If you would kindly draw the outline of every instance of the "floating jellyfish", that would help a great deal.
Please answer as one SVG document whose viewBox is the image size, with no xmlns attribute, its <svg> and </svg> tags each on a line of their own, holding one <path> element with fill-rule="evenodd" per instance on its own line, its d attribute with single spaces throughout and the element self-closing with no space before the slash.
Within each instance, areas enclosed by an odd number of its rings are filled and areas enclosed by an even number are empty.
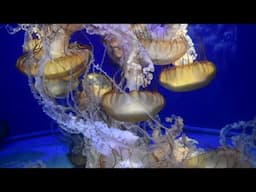
<svg viewBox="0 0 256 192">
<path fill-rule="evenodd" d="M 251 163 L 243 158 L 243 157 L 242 153 L 237 150 L 230 148 L 219 148 L 215 150 L 214 150 L 204 153 L 201 154 L 188 159 L 184 160 L 184 167 L 189 168 L 248 168 L 252 167 Z"/>
<path fill-rule="evenodd" d="M 155 115 L 163 108 L 165 103 L 164 99 L 162 95 L 156 92 L 142 91 L 133 91 L 129 93 L 121 93 L 111 92 L 104 95 L 101 102 L 102 106 L 106 113 L 116 120 L 128 122 L 136 122 L 146 120 Z"/>
<path fill-rule="evenodd" d="M 79 83 L 77 79 L 80 75 L 84 73 L 90 60 L 90 49 L 88 46 L 84 46 L 77 44 L 70 44 L 70 48 L 77 50 L 75 53 L 49 61 L 44 65 L 44 75 L 45 79 L 44 82 L 45 86 L 45 90 L 49 96 L 56 97 L 64 97 L 72 90 L 76 89 Z M 38 44 L 37 40 L 32 40 L 24 46 L 24 51 L 26 51 L 17 61 L 16 67 L 23 73 L 33 76 L 37 75 L 39 66 L 37 62 L 41 59 L 41 54 L 37 54 L 42 52 L 42 48 L 40 44 Z M 33 55 L 35 63 L 30 63 L 31 59 L 29 61 L 28 52 L 32 50 L 33 51 Z M 37 52 L 34 51 L 37 50 Z"/>
<path fill-rule="evenodd" d="M 177 39 L 166 41 L 168 40 L 156 40 L 144 39 L 140 39 L 141 44 L 142 44 L 147 51 L 152 60 L 154 64 L 159 65 L 166 65 L 172 63 L 178 59 L 186 53 L 187 49 L 187 45 L 186 41 L 182 38 L 177 38 Z"/>
<path fill-rule="evenodd" d="M 206 61 L 202 61 L 194 62 L 197 56 L 194 47 L 193 43 L 191 39 L 187 34 L 187 25 L 183 24 L 167 24 L 163 26 L 162 25 L 148 24 L 147 25 L 141 24 L 136 24 L 131 26 L 131 29 L 135 34 L 155 64 L 165 65 L 170 64 L 176 65 L 175 67 L 169 68 L 162 71 L 160 75 L 160 83 L 166 88 L 171 90 L 180 92 L 185 91 L 189 91 L 200 88 L 208 84 L 213 78 L 215 74 L 215 67 L 212 62 Z"/>
<path fill-rule="evenodd" d="M 82 81 L 82 84 L 83 90 L 79 92 L 79 90 L 75 95 L 78 106 L 81 110 L 84 110 L 88 107 L 89 103 L 89 102 L 98 104 L 100 103 L 103 96 L 105 94 L 109 92 L 113 89 L 112 84 L 108 78 L 102 74 L 98 73 L 90 73 L 85 75 Z"/>
<path fill-rule="evenodd" d="M 97 73 L 91 73 L 87 75 L 83 81 L 83 86 L 85 90 L 91 94 L 92 94 L 93 97 L 96 98 L 97 101 L 99 101 L 102 99 L 103 95 L 112 90 L 112 85 L 110 81 L 103 74 Z"/>
<path fill-rule="evenodd" d="M 80 75 L 85 69 L 90 60 L 90 55 L 91 53 L 87 46 L 83 46 L 79 45 L 80 46 L 76 46 L 77 51 L 73 54 L 57 58 L 53 60 L 51 60 L 45 63 L 44 68 L 44 75 L 46 79 L 60 79 L 64 78 L 65 79 L 71 75 L 74 74 L 74 76 Z M 24 73 L 34 76 L 37 75 L 38 71 L 38 64 L 30 64 L 27 72 L 26 67 L 24 60 L 25 62 L 27 55 L 26 53 L 20 57 L 17 62 L 17 68 Z"/>
<path fill-rule="evenodd" d="M 164 65 L 171 64 L 175 66 L 161 71 L 160 81 L 166 88 L 177 91 L 188 91 L 205 85 L 211 81 L 215 73 L 215 66 L 209 61 L 196 61 L 196 55 L 193 44 L 187 34 L 187 24 L 141 24 L 137 25 L 123 24 L 38 24 L 26 25 L 19 26 L 26 31 L 23 48 L 24 54 L 18 59 L 17 64 L 18 69 L 30 77 L 29 82 L 33 92 L 35 87 L 37 91 L 34 95 L 42 105 L 45 113 L 57 122 L 62 129 L 72 134 L 81 134 L 84 142 L 81 149 L 84 154 L 69 159 L 78 162 L 79 166 L 92 167 L 127 167 L 131 168 L 138 167 L 176 167 L 183 166 L 191 167 L 187 160 L 201 152 L 193 141 L 189 141 L 185 136 L 179 137 L 182 133 L 184 125 L 182 118 L 174 116 L 170 117 L 166 121 L 169 125 L 163 124 L 157 115 L 165 105 L 164 97 L 158 92 L 143 91 L 140 89 L 149 86 L 154 76 L 154 64 Z M 103 59 L 106 52 L 121 69 L 120 78 L 116 78 L 119 73 L 111 76 L 102 68 L 103 60 L 101 64 L 95 63 L 93 58 L 94 56 L 91 48 L 77 43 L 70 43 L 70 36 L 76 31 L 85 29 L 89 35 L 101 35 L 105 47 Z M 68 97 L 60 101 L 54 101 L 54 98 Z M 152 130 L 152 134 L 147 132 L 148 128 Z M 89 70 L 94 72 L 88 74 Z"/>
<path fill-rule="evenodd" d="M 140 42 L 146 50 L 155 65 L 167 65 L 172 63 L 180 58 L 187 52 L 188 48 L 188 44 L 186 39 L 182 34 L 176 35 L 178 34 L 170 35 L 168 33 L 168 27 L 170 28 L 174 28 L 173 25 L 165 27 L 158 26 L 157 29 L 155 26 L 154 30 L 150 29 L 151 28 L 147 26 L 142 24 L 136 24 L 131 26 L 132 31 L 133 30 Z M 179 29 L 178 27 L 177 30 Z"/>
<path fill-rule="evenodd" d="M 194 45 L 191 38 L 187 35 L 185 35 L 187 42 L 189 47 L 186 53 L 181 57 L 172 63 L 175 67 L 170 67 L 162 71 L 161 72 L 159 79 L 161 85 L 166 88 L 173 91 L 180 92 L 190 91 L 201 88 L 207 85 L 211 82 L 215 75 L 216 71 L 215 65 L 211 62 L 206 59 L 202 60 L 198 60 L 197 57 L 198 56 L 195 50 Z"/>
<path fill-rule="evenodd" d="M 162 71 L 161 72 L 159 80 L 160 80 L 160 84 L 164 87 L 170 90 L 178 92 L 189 91 L 194 90 L 200 88 L 209 84 L 214 77 L 216 71 L 215 67 L 213 63 L 209 61 L 202 61 L 198 62 L 195 62 L 188 64 L 181 65 L 166 69 Z"/>
</svg>

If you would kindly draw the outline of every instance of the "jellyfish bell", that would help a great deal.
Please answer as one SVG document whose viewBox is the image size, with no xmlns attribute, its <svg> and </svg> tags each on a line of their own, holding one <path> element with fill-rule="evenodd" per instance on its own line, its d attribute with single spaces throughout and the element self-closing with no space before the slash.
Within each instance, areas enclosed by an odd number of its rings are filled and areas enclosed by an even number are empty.
<svg viewBox="0 0 256 192">
<path fill-rule="evenodd" d="M 43 74 L 46 79 L 68 79 L 73 76 L 72 73 L 75 77 L 80 75 L 84 72 L 87 67 L 85 67 L 89 64 L 91 56 L 91 52 L 90 48 L 87 47 L 89 46 L 84 46 L 75 44 L 71 44 L 72 51 L 70 55 L 66 55 L 62 57 L 56 58 L 52 60 L 47 61 L 44 66 L 44 74 Z M 30 63 L 30 57 L 28 57 L 29 53 L 24 53 L 17 61 L 16 66 L 20 71 L 28 75 L 36 76 L 38 74 L 38 70 L 39 66 L 38 63 Z"/>
<path fill-rule="evenodd" d="M 71 55 L 58 58 L 50 61 L 45 64 L 44 73 L 45 78 L 50 79 L 57 79 L 64 78 L 69 76 L 73 73 L 74 74 L 84 68 L 84 65 L 89 63 L 90 52 L 88 51 L 83 51 L 85 52 L 75 53 Z"/>
<path fill-rule="evenodd" d="M 78 82 L 77 78 L 85 71 L 86 67 L 85 65 L 83 68 L 82 68 L 78 71 L 63 78 L 57 79 L 44 79 L 44 84 L 46 93 L 51 97 L 61 98 L 66 97 L 69 92 L 77 88 L 79 83 Z M 38 66 L 37 64 L 30 64 L 27 66 L 24 64 L 26 60 L 27 55 L 25 54 L 18 59 L 16 66 L 21 72 L 25 74 L 30 76 L 30 75 L 34 76 L 36 75 L 32 75 L 36 73 L 35 71 L 37 70 Z M 39 88 L 36 85 L 36 87 L 37 92 Z"/>
<path fill-rule="evenodd" d="M 166 88 L 173 91 L 180 92 L 190 91 L 198 89 L 203 87 L 209 84 L 215 76 L 216 72 L 215 65 L 211 61 L 207 60 L 203 44 L 200 42 L 195 45 L 190 37 L 186 36 L 187 41 L 189 46 L 189 48 L 185 54 L 181 57 L 173 62 L 174 67 L 168 68 L 162 71 L 159 78 L 161 85 Z"/>
<path fill-rule="evenodd" d="M 85 72 L 90 61 L 91 54 L 91 50 L 89 46 L 84 46 L 76 43 L 72 43 L 68 46 L 71 51 L 70 55 L 66 55 L 46 62 L 44 66 L 44 89 L 47 95 L 51 97 L 62 98 L 67 96 L 69 92 L 75 90 L 78 86 L 78 77 Z M 38 51 L 40 52 L 35 52 L 37 44 L 36 40 L 30 40 L 24 48 L 25 53 L 20 57 L 19 57 L 17 61 L 16 66 L 21 72 L 29 76 L 33 76 L 33 77 L 38 75 L 39 64 L 38 63 L 42 57 L 37 54 L 42 52 L 43 48 L 39 46 Z M 40 88 L 36 84 L 36 90 L 38 91 Z"/>
<path fill-rule="evenodd" d="M 55 79 L 53 80 L 45 80 L 44 82 L 45 90 L 48 96 L 56 98 L 66 98 L 69 93 L 77 88 L 79 84 L 78 80 L 70 80 L 72 81 L 66 80 L 61 80 Z M 36 89 L 38 89 L 37 86 Z"/>
<path fill-rule="evenodd" d="M 193 158 L 185 159 L 183 162 L 183 166 L 186 168 L 251 168 L 252 164 L 247 160 L 243 158 L 243 156 L 240 151 L 237 150 L 233 148 L 216 148 L 218 149 L 208 151 L 204 153 L 191 157 Z"/>
<path fill-rule="evenodd" d="M 170 68 L 166 69 L 162 71 L 161 72 L 159 79 L 161 85 L 167 89 L 174 91 L 179 92 L 191 91 L 196 89 L 201 88 L 207 85 L 211 82 L 215 75 L 216 71 L 216 69 L 213 63 L 209 61 L 203 61 L 197 62 L 199 61 L 188 64 L 180 65 Z"/>
<path fill-rule="evenodd" d="M 132 91 L 128 93 L 121 93 L 113 92 L 113 91 L 108 93 L 103 96 L 101 104 L 105 112 L 113 118 L 119 121 L 130 122 L 137 122 L 146 120 L 155 115 L 164 107 L 165 102 L 163 97 L 160 93 L 156 92 L 142 91 Z"/>
<path fill-rule="evenodd" d="M 84 46 L 74 43 L 76 44 L 70 44 L 70 49 L 72 49 L 71 53 L 69 55 L 61 56 L 63 57 L 56 58 L 45 63 L 44 71 L 44 75 L 46 79 L 58 79 L 65 78 L 73 76 L 72 74 L 77 75 L 79 75 L 84 72 L 87 67 L 85 67 L 89 64 L 91 57 L 91 50 L 88 46 Z"/>
<path fill-rule="evenodd" d="M 87 89 L 87 93 L 88 92 L 98 101 L 100 101 L 102 99 L 103 95 L 111 91 L 112 89 L 112 84 L 109 79 L 102 74 L 98 73 L 91 73 L 87 75 L 83 81 L 83 85 L 84 89 Z"/>
<path fill-rule="evenodd" d="M 164 28 L 160 25 L 140 24 L 131 24 L 130 26 L 130 30 L 135 34 L 138 40 L 142 45 L 145 49 L 155 65 L 167 65 L 172 63 L 184 55 L 187 51 L 189 47 L 186 37 L 182 33 L 178 33 L 180 27 L 176 27 L 174 31 L 176 32 L 174 33 L 168 34 L 168 30 Z M 152 27 L 157 29 L 158 30 L 151 29 Z"/>
<path fill-rule="evenodd" d="M 43 53 L 42 45 L 42 41 L 39 39 L 30 39 L 23 44 L 23 50 L 24 54 L 20 56 L 17 60 L 16 65 L 17 69 L 24 74 L 28 75 L 32 75 L 37 72 L 36 71 L 38 67 L 37 64 L 41 58 Z"/>
<path fill-rule="evenodd" d="M 34 64 L 30 64 L 28 60 L 28 53 L 24 53 L 24 54 L 20 56 L 17 60 L 16 64 L 16 68 L 22 73 L 29 76 L 31 75 L 31 71 L 32 71 L 36 70 L 32 68 L 37 68 L 37 65 L 33 63 Z"/>
<path fill-rule="evenodd" d="M 163 40 L 159 39 L 155 40 L 149 39 L 145 39 L 143 38 L 139 39 L 140 43 L 141 43 L 148 53 L 154 64 L 159 65 L 167 65 L 172 63 L 177 60 L 181 57 L 187 52 L 188 48 L 187 42 L 186 42 L 185 38 L 179 37 L 172 40 Z"/>
</svg>

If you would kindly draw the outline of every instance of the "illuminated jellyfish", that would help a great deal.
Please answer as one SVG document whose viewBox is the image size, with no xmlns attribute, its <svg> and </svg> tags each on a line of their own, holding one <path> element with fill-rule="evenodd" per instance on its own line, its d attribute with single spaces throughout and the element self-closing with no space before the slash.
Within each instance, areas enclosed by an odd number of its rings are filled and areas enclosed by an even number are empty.
<svg viewBox="0 0 256 192">
<path fill-rule="evenodd" d="M 110 56 L 121 68 L 123 72 L 126 82 L 125 86 L 120 85 L 123 89 L 122 91 L 118 90 L 114 90 L 104 95 L 101 102 L 101 105 L 104 111 L 114 119 L 117 120 L 127 122 L 134 122 L 143 121 L 151 118 L 157 114 L 164 106 L 164 99 L 161 94 L 156 92 L 142 91 L 139 90 L 141 86 L 146 87 L 150 82 L 153 77 L 151 73 L 154 70 L 152 61 L 145 51 L 143 47 L 139 45 L 137 39 L 134 35 L 129 29 L 129 25 L 124 25 L 119 28 L 113 27 L 113 28 L 109 28 L 103 25 L 97 27 L 102 27 L 102 30 L 106 33 L 103 33 L 104 43 Z M 124 91 L 128 87 L 128 93 Z M 117 31 L 112 32 L 113 29 Z M 121 79 L 121 84 L 123 82 Z"/>
<path fill-rule="evenodd" d="M 123 93 L 111 92 L 104 95 L 102 101 L 101 105 L 102 103 L 103 108 L 107 113 L 109 115 L 113 118 L 120 121 L 130 122 L 134 122 L 143 121 L 149 119 L 150 119 L 150 117 L 154 116 L 163 108 L 165 103 L 164 99 L 162 95 L 156 92 L 142 91 L 133 91 L 128 93 Z"/>
<path fill-rule="evenodd" d="M 221 146 L 214 150 L 211 150 L 194 156 L 183 161 L 183 166 L 187 168 L 251 168 L 255 167 L 255 157 L 254 153 L 255 149 L 256 121 L 256 117 L 252 120 L 248 121 L 241 121 L 225 125 L 221 130 L 220 135 L 220 142 Z M 230 137 L 232 144 L 228 144 L 227 137 Z M 239 132 L 231 132 L 231 130 L 239 130 Z"/>
<path fill-rule="evenodd" d="M 45 89 L 49 96 L 58 97 L 64 97 L 72 90 L 76 89 L 79 84 L 77 78 L 87 69 L 87 65 L 90 60 L 90 47 L 77 44 L 75 43 L 71 43 L 68 48 L 72 50 L 71 54 L 59 57 L 56 58 L 45 63 L 44 67 L 44 71 L 43 75 L 45 79 L 44 81 Z M 42 57 L 43 51 L 42 44 L 41 40 L 33 39 L 29 41 L 23 47 L 24 54 L 18 59 L 16 65 L 19 70 L 27 75 L 34 76 L 38 75 L 39 64 L 38 63 Z"/>
<path fill-rule="evenodd" d="M 189 36 L 187 34 L 187 25 L 183 24 L 167 24 L 163 26 L 159 25 L 154 25 L 134 24 L 136 25 L 131 25 L 131 29 L 136 35 L 140 42 L 146 50 L 151 58 L 155 64 L 162 65 L 172 64 L 176 66 L 174 67 L 166 69 L 161 72 L 160 77 L 160 84 L 166 88 L 175 91 L 179 92 L 184 91 L 189 91 L 200 88 L 208 84 L 213 78 L 215 74 L 215 66 L 209 61 L 201 61 L 193 62 L 196 58 L 196 54 L 193 43 Z"/>
<path fill-rule="evenodd" d="M 76 101 L 80 110 L 84 110 L 89 106 L 89 102 L 92 102 L 96 104 L 94 105 L 97 105 L 92 107 L 97 107 L 100 102 L 101 102 L 103 95 L 109 92 L 113 89 L 113 87 L 112 83 L 107 77 L 100 73 L 94 72 L 95 73 L 91 73 L 85 74 L 82 80 L 82 84 L 83 90 L 79 92 L 77 92 L 76 97 Z"/>
<path fill-rule="evenodd" d="M 91 24 L 86 26 L 88 33 L 93 34 L 97 34 L 102 36 L 104 45 L 109 55 L 113 60 L 113 61 L 119 65 L 122 71 L 122 75 L 124 76 L 126 83 L 126 87 L 123 89 L 129 89 L 130 91 L 137 90 L 141 87 L 146 87 L 150 84 L 153 77 L 154 67 L 153 63 L 151 59 L 132 31 L 130 29 L 130 24 L 111 25 L 113 24 Z"/>
<path fill-rule="evenodd" d="M 252 168 L 252 163 L 247 160 L 243 158 L 243 154 L 239 151 L 235 149 L 229 148 L 218 148 L 218 149 L 206 152 L 187 159 L 183 161 L 183 166 L 186 168 Z"/>
<path fill-rule="evenodd" d="M 86 75 L 83 80 L 83 87 L 85 91 L 93 97 L 96 102 L 100 102 L 104 94 L 108 93 L 109 92 L 113 89 L 112 84 L 108 78 L 102 74 L 98 73 L 90 73 Z"/>
<path fill-rule="evenodd" d="M 192 63 L 181 65 L 176 66 L 171 68 L 165 69 L 161 72 L 159 79 L 162 86 L 173 91 L 179 92 L 188 91 L 194 90 L 205 86 L 209 84 L 213 78 L 214 78 L 216 69 L 213 63 L 209 61 L 201 61 L 199 62 L 197 61 Z"/>
<path fill-rule="evenodd" d="M 186 25 L 180 24 L 165 25 L 164 27 L 157 25 L 133 24 L 135 25 L 131 25 L 131 29 L 136 35 L 139 41 L 143 46 L 146 50 L 155 65 L 166 65 L 172 63 L 180 58 L 187 52 L 188 48 L 188 44 L 186 39 L 184 35 L 187 31 L 185 29 Z"/>
<path fill-rule="evenodd" d="M 74 76 L 79 76 L 86 68 L 86 67 L 83 62 L 88 63 L 90 59 L 90 50 L 87 46 L 83 46 L 75 44 L 72 44 L 69 46 L 77 52 L 65 56 L 56 58 L 45 63 L 44 69 L 44 73 L 43 74 L 46 79 L 68 79 L 70 76 L 71 73 Z M 16 65 L 20 71 L 21 71 L 27 74 L 34 76 L 38 74 L 38 69 L 39 67 L 37 63 L 29 64 L 29 66 L 27 70 L 26 67 L 25 61 L 27 57 L 27 53 L 24 53 L 18 60 Z M 39 57 L 36 54 L 35 57 Z"/>
<path fill-rule="evenodd" d="M 76 25 L 60 24 L 46 25 L 31 25 L 26 33 L 24 48 L 24 55 L 17 61 L 17 67 L 34 80 L 31 85 L 36 87 L 38 91 L 34 94 L 42 106 L 44 112 L 57 122 L 60 128 L 72 134 L 82 134 L 84 141 L 84 154 L 87 160 L 86 167 L 177 167 L 185 157 L 189 157 L 194 148 L 185 141 L 176 139 L 181 135 L 183 124 L 182 118 L 173 117 L 170 127 L 165 127 L 157 115 L 164 106 L 165 102 L 163 96 L 159 93 L 145 90 L 153 78 L 154 65 L 149 54 L 129 24 L 112 25 L 108 24 L 92 24 Z M 117 83 L 115 76 L 111 77 L 102 69 L 102 64 L 94 63 L 93 55 L 91 49 L 76 43 L 69 43 L 70 36 L 75 30 L 80 30 L 81 26 L 86 28 L 88 34 L 96 34 L 102 36 L 106 50 L 115 62 L 119 65 L 121 72 L 121 80 Z M 179 60 L 181 53 L 177 54 L 175 49 L 182 50 L 185 46 L 188 53 L 191 47 L 184 32 L 184 25 L 168 25 L 165 37 L 161 40 L 171 40 L 176 39 L 176 43 L 172 45 L 172 53 L 165 58 L 166 63 L 170 61 L 174 63 Z M 156 40 L 159 35 L 158 25 L 147 25 L 148 29 L 152 31 L 151 38 Z M 55 100 L 49 96 L 64 96 L 70 92 L 64 100 Z M 31 38 L 30 28 L 32 33 L 36 32 L 39 38 Z M 71 92 L 77 85 L 72 86 L 72 81 L 80 84 L 76 90 Z M 153 131 L 152 135 L 146 132 L 147 127 Z M 183 37 L 187 40 L 183 42 Z M 181 39 L 181 44 L 177 43 Z"/>
<path fill-rule="evenodd" d="M 196 54 L 193 43 L 189 36 L 185 36 L 188 42 L 189 48 L 185 54 L 181 57 L 172 63 L 175 67 L 170 67 L 165 69 L 161 71 L 159 79 L 161 85 L 167 89 L 178 92 L 191 91 L 196 89 L 201 88 L 209 84 L 215 76 L 216 72 L 215 65 L 211 61 L 205 60 L 196 61 L 197 54 Z"/>
<path fill-rule="evenodd" d="M 252 120 L 246 121 L 240 121 L 228 124 L 223 127 L 220 132 L 219 142 L 222 147 L 226 148 L 230 148 L 236 150 L 240 152 L 244 159 L 248 160 L 252 165 L 254 167 L 256 167 L 256 141 L 256 115 Z"/>
</svg>

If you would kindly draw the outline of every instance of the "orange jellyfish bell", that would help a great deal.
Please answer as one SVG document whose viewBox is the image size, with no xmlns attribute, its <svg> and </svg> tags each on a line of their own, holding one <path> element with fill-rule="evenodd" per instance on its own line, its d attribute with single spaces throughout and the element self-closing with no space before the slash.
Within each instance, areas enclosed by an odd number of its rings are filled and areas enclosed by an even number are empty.
<svg viewBox="0 0 256 192">
<path fill-rule="evenodd" d="M 56 58 L 45 63 L 44 70 L 44 75 L 46 79 L 62 79 L 67 80 L 76 76 L 76 77 L 82 74 L 86 68 L 86 67 L 90 60 L 91 52 L 90 48 L 88 48 L 88 46 L 75 45 L 76 52 L 71 53 L 73 54 L 63 56 L 58 58 Z M 25 62 L 27 58 L 27 53 L 26 53 L 20 57 L 17 61 L 16 65 L 19 70 L 25 74 L 34 76 L 37 75 L 38 71 L 38 67 L 39 67 L 37 63 L 30 63 L 28 67 L 26 67 Z M 74 47 L 74 45 L 73 44 L 69 45 Z"/>
<path fill-rule="evenodd" d="M 189 91 L 194 90 L 200 88 L 209 84 L 214 77 L 216 72 L 216 69 L 213 63 L 209 61 L 199 61 L 201 62 L 196 62 L 188 64 L 180 65 L 170 68 L 166 69 L 161 72 L 159 80 L 160 80 L 160 84 L 164 87 L 170 90 L 178 92 Z"/>
<path fill-rule="evenodd" d="M 188 48 L 187 42 L 184 38 L 180 37 L 172 40 L 163 40 L 159 39 L 155 40 L 147 39 L 141 38 L 143 39 L 139 39 L 140 42 L 147 51 L 154 64 L 159 65 L 167 65 L 172 63 L 180 58 L 187 52 Z"/>
<path fill-rule="evenodd" d="M 81 45 L 75 43 L 69 45 L 69 48 L 73 50 L 72 54 L 57 58 L 56 58 L 45 63 L 44 68 L 44 74 L 45 78 L 44 83 L 45 87 L 44 88 L 46 92 L 50 97 L 63 98 L 67 96 L 69 92 L 75 90 L 78 86 L 79 82 L 78 81 L 78 77 L 83 74 L 86 69 L 90 59 L 90 51 L 91 51 L 90 47 Z M 22 56 L 18 58 L 16 66 L 21 72 L 27 75 L 37 76 L 39 66 L 38 63 L 42 57 L 43 49 L 39 40 L 35 39 L 37 40 L 32 40 L 22 47 L 25 52 Z M 30 51 L 32 54 L 30 58 L 29 55 Z"/>
<path fill-rule="evenodd" d="M 154 64 L 159 65 L 167 65 L 172 63 L 182 57 L 187 51 L 189 47 L 188 43 L 186 39 L 183 35 L 180 35 L 174 38 L 170 39 L 156 38 L 157 39 L 152 38 L 150 33 L 148 31 L 145 24 L 131 24 L 130 26 L 130 30 L 136 35 L 139 41 L 148 53 Z"/>
<path fill-rule="evenodd" d="M 146 120 L 155 115 L 162 109 L 165 103 L 163 96 L 159 93 L 155 92 L 154 93 L 147 91 L 133 91 L 129 93 L 122 93 L 110 92 L 104 95 L 101 103 L 103 108 L 105 112 L 113 118 L 119 121 L 130 122 L 137 122 Z"/>
</svg>

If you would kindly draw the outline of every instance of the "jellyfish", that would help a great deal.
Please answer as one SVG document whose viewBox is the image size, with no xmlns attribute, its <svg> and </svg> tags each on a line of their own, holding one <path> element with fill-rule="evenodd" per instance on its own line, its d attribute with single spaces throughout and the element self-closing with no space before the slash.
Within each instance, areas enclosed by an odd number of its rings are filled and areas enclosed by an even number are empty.
<svg viewBox="0 0 256 192">
<path fill-rule="evenodd" d="M 139 41 L 143 46 L 146 50 L 155 65 L 167 65 L 172 63 L 177 60 L 184 55 L 187 51 L 189 47 L 186 39 L 184 33 L 179 32 L 183 30 L 183 25 L 173 24 L 175 25 L 166 25 L 163 27 L 158 25 L 153 27 L 149 23 L 148 25 L 142 24 L 131 24 L 131 29 L 136 35 Z"/>
<path fill-rule="evenodd" d="M 113 89 L 111 81 L 105 76 L 103 74 L 94 72 L 94 73 L 85 74 L 82 80 L 82 85 L 83 89 L 82 91 L 78 91 L 75 96 L 77 104 L 80 109 L 80 110 L 84 110 L 88 107 L 89 103 L 89 102 L 94 103 L 97 105 L 100 103 L 103 96 L 105 94 L 109 92 Z"/>
<path fill-rule="evenodd" d="M 216 72 L 216 68 L 214 64 L 210 61 L 206 59 L 197 59 L 197 54 L 193 43 L 191 38 L 187 35 L 185 36 L 188 43 L 189 47 L 186 53 L 181 57 L 173 62 L 172 61 L 173 66 L 165 69 L 161 71 L 159 78 L 160 84 L 167 89 L 177 92 L 182 92 L 195 90 L 203 87 L 209 84 L 215 76 Z"/>
<path fill-rule="evenodd" d="M 85 90 L 93 96 L 96 100 L 97 101 L 101 101 L 103 95 L 111 91 L 112 89 L 112 85 L 110 81 L 103 74 L 97 73 L 91 73 L 87 74 L 83 81 L 83 86 Z"/>
<path fill-rule="evenodd" d="M 144 47 L 147 51 L 151 58 L 154 64 L 159 65 L 167 65 L 172 63 L 178 59 L 185 54 L 187 50 L 187 46 L 186 41 L 182 38 L 181 37 L 173 40 L 156 40 L 144 39 L 140 39 L 140 42 Z"/>
<path fill-rule="evenodd" d="M 74 50 L 73 54 L 61 57 L 48 61 L 44 66 L 44 81 L 45 89 L 49 96 L 56 97 L 60 97 L 60 98 L 64 97 L 72 90 L 76 89 L 78 86 L 78 77 L 85 71 L 90 60 L 90 47 L 82 45 L 75 43 L 69 45 L 70 49 Z M 38 63 L 42 56 L 43 49 L 40 41 L 33 39 L 28 42 L 22 49 L 26 52 L 22 56 L 18 58 L 16 65 L 17 68 L 23 73 L 30 76 L 36 76 L 38 73 L 39 64 Z M 32 51 L 32 55 L 33 59 L 29 58 L 29 51 Z M 36 87 L 37 91 L 39 89 L 38 84 Z M 34 61 L 36 63 L 30 63 Z"/>
<path fill-rule="evenodd" d="M 146 120 L 157 114 L 164 106 L 165 102 L 163 97 L 160 93 L 156 92 L 142 91 L 132 91 L 128 93 L 123 93 L 111 92 L 104 95 L 101 102 L 102 106 L 106 113 L 112 117 L 113 118 L 119 121 L 130 122 L 137 122 Z"/>
<path fill-rule="evenodd" d="M 90 60 L 90 53 L 91 55 L 90 49 L 86 46 L 76 45 L 72 44 L 69 46 L 76 50 L 77 51 L 72 54 L 57 58 L 49 61 L 45 63 L 44 70 L 44 74 L 43 74 L 46 79 L 66 79 L 72 76 L 79 76 L 86 68 L 86 64 L 88 64 Z M 29 67 L 27 71 L 26 69 L 26 65 L 25 63 L 28 55 L 29 54 L 25 53 L 17 60 L 17 64 L 16 65 L 19 70 L 24 73 L 29 75 L 36 76 L 38 73 L 38 69 L 39 65 L 37 63 L 29 64 Z"/>
<path fill-rule="evenodd" d="M 197 155 L 191 158 L 186 159 L 183 163 L 184 167 L 189 168 L 251 168 L 252 164 L 247 160 L 243 158 L 243 154 L 239 151 L 235 149 L 231 148 L 217 148 L 219 149 L 208 151 L 208 152 Z"/>
<path fill-rule="evenodd" d="M 161 72 L 159 79 L 161 85 L 166 88 L 173 91 L 180 92 L 189 91 L 197 89 L 205 86 L 209 84 L 214 77 L 216 71 L 215 67 L 213 63 L 209 61 L 202 61 L 198 62 L 194 62 L 189 64 L 180 65 L 170 68 L 168 68 L 162 71 Z"/>
<path fill-rule="evenodd" d="M 145 24 L 136 24 L 131 26 L 131 30 L 135 33 L 140 42 L 150 56 L 154 64 L 163 65 L 173 64 L 175 67 L 165 69 L 161 72 L 160 77 L 160 84 L 166 88 L 175 91 L 179 92 L 184 91 L 189 91 L 200 88 L 208 84 L 213 78 L 215 74 L 215 67 L 213 63 L 209 61 L 198 61 L 194 62 L 197 56 L 193 43 L 190 37 L 187 33 L 187 24 L 167 24 L 163 26 L 159 25 L 151 24 L 143 25 Z"/>
<path fill-rule="evenodd" d="M 103 24 L 94 24 L 90 25 L 86 25 L 86 28 L 89 34 L 97 34 L 102 36 L 104 45 L 106 48 L 107 52 L 110 57 L 121 69 L 126 81 L 126 86 L 130 91 L 137 90 L 141 87 L 147 87 L 151 82 L 153 78 L 154 66 L 149 56 L 134 34 L 130 29 L 128 24 L 113 25 Z"/>
<path fill-rule="evenodd" d="M 134 25 L 126 24 L 113 25 L 109 24 L 54 24 L 50 25 L 44 24 L 35 25 L 31 24 L 27 31 L 23 47 L 24 54 L 18 59 L 17 64 L 18 69 L 30 77 L 29 85 L 37 90 L 34 95 L 42 106 L 44 112 L 57 122 L 62 129 L 72 134 L 82 134 L 84 141 L 82 146 L 85 157 L 78 164 L 89 167 L 177 167 L 186 158 L 191 158 L 190 154 L 197 149 L 182 140 L 181 145 L 176 140 L 182 132 L 184 122 L 179 118 L 167 121 L 172 125 L 167 127 L 161 123 L 161 119 L 157 115 L 165 105 L 164 97 L 158 92 L 145 91 L 153 78 L 154 64 L 164 65 L 172 64 L 176 66 L 162 70 L 161 77 L 165 73 L 175 79 L 167 79 L 167 88 L 169 81 L 176 81 L 176 78 L 188 78 L 183 73 L 191 73 L 183 69 L 190 65 L 193 73 L 189 77 L 190 81 L 185 82 L 184 88 L 191 83 L 192 76 L 203 76 L 200 71 L 209 71 L 204 68 L 212 63 L 203 64 L 205 61 L 198 61 L 198 69 L 194 70 L 195 60 L 195 55 L 193 51 L 193 45 L 188 36 L 185 24 L 169 24 L 165 25 L 145 24 Z M 84 27 L 89 34 L 96 34 L 102 36 L 105 49 L 103 54 L 107 53 L 120 68 L 120 78 L 116 78 L 119 72 L 112 77 L 102 69 L 103 61 L 99 64 L 94 62 L 92 49 L 88 46 L 68 42 L 72 33 Z M 175 68 L 180 69 L 180 73 L 168 74 Z M 147 128 L 151 129 L 153 134 L 147 133 Z M 33 33 L 39 34 L 33 38 Z M 54 100 L 65 97 L 63 100 Z"/>
</svg>

